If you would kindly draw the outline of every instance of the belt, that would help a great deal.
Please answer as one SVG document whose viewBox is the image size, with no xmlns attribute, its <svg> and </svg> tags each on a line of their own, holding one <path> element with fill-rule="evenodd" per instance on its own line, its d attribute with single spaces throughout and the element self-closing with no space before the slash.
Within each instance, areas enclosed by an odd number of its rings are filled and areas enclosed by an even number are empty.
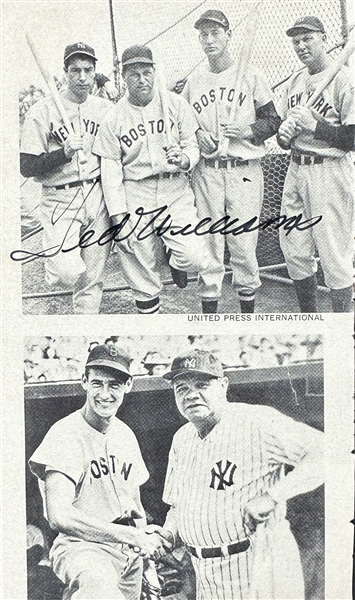
<svg viewBox="0 0 355 600">
<path fill-rule="evenodd" d="M 245 160 L 237 158 L 225 160 L 223 159 L 212 159 L 204 158 L 204 162 L 206 166 L 216 168 L 214 169 L 224 168 L 228 169 L 229 168 L 234 168 L 240 166 L 247 166 L 249 162 L 248 160 Z"/>
<path fill-rule="evenodd" d="M 316 155 L 312 155 L 298 154 L 293 152 L 292 155 L 292 161 L 299 165 L 303 164 L 307 165 L 316 164 L 321 164 L 325 161 L 323 156 Z"/>
<path fill-rule="evenodd" d="M 67 184 L 62 184 L 55 186 L 54 186 L 56 190 L 60 190 L 78 187 L 85 183 L 88 184 L 99 182 L 101 181 L 101 177 L 100 176 L 95 178 L 82 181 L 71 182 Z"/>
<path fill-rule="evenodd" d="M 246 539 L 241 542 L 234 543 L 225 547 L 196 548 L 195 547 L 187 546 L 188 551 L 196 558 L 203 558 L 203 559 L 220 557 L 227 558 L 232 555 L 246 551 L 249 547 L 250 543 L 249 539 Z"/>
<path fill-rule="evenodd" d="M 121 525 L 128 526 L 136 527 L 136 525 L 134 519 L 131 517 L 120 517 L 111 522 L 113 523 Z"/>
<path fill-rule="evenodd" d="M 179 177 L 181 173 L 182 172 L 163 172 L 165 173 L 161 173 L 148 176 L 143 179 L 143 181 L 150 180 L 173 179 L 171 178 Z"/>
</svg>

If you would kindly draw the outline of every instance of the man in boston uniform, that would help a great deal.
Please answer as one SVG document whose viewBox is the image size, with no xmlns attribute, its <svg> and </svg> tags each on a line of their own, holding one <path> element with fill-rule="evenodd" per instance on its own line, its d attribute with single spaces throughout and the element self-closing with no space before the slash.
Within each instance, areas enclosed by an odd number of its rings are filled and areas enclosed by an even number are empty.
<svg viewBox="0 0 355 600">
<path fill-rule="evenodd" d="M 162 557 L 165 553 L 160 536 L 154 533 L 147 535 L 141 527 L 145 527 L 145 515 L 140 499 L 140 487 L 149 477 L 135 436 L 131 429 L 115 416 L 118 409 L 123 402 L 124 394 L 130 391 L 132 384 L 129 368 L 131 360 L 125 351 L 113 346 L 98 345 L 89 354 L 82 382 L 86 395 L 86 401 L 83 407 L 54 424 L 30 459 L 29 464 L 32 471 L 38 478 L 44 504 L 44 513 L 52 528 L 59 532 L 51 549 L 50 556 L 55 573 L 66 585 L 64 599 L 120 599 L 139 600 L 141 591 L 142 565 L 142 556 Z"/>
<path fill-rule="evenodd" d="M 276 133 L 280 123 L 273 101 L 273 95 L 264 75 L 249 66 L 240 90 L 235 90 L 239 97 L 236 122 L 228 125 L 238 67 L 231 54 L 229 46 L 232 35 L 228 20 L 221 11 L 209 10 L 202 14 L 195 24 L 202 48 L 208 58 L 208 67 L 202 67 L 189 76 L 182 94 L 192 106 L 200 127 L 197 133 L 197 137 L 202 157 L 193 173 L 192 184 L 200 218 L 211 217 L 213 223 L 228 215 L 231 220 L 239 219 L 237 226 L 260 216 L 263 197 L 263 176 L 259 161 L 265 154 L 264 141 Z M 224 249 L 226 238 L 231 257 L 231 265 L 233 273 L 232 287 L 238 291 L 241 312 L 249 313 L 254 311 L 255 290 L 260 286 L 259 270 L 256 257 L 257 231 L 236 235 L 206 235 L 210 256 L 208 268 L 200 272 L 199 289 L 202 299 L 202 310 L 206 313 L 217 312 L 218 300 L 221 295 L 224 272 Z M 224 136 L 229 140 L 227 157 L 221 157 L 220 146 Z"/>
<path fill-rule="evenodd" d="M 196 575 L 198 600 L 271 598 L 304 599 L 302 572 L 298 548 L 285 517 L 287 500 L 316 488 L 323 483 L 322 433 L 267 406 L 228 402 L 226 397 L 228 382 L 219 359 L 208 351 L 197 350 L 174 358 L 170 372 L 162 377 L 172 381 L 178 409 L 189 422 L 175 433 L 170 452 L 163 499 L 170 507 L 163 529 L 155 529 L 172 542 L 179 536 L 190 551 Z M 294 468 L 285 477 L 285 465 L 290 465 Z"/>
<path fill-rule="evenodd" d="M 124 51 L 122 57 L 122 73 L 128 92 L 110 111 L 102 124 L 94 145 L 94 152 L 101 156 L 102 179 L 106 204 L 114 225 L 120 225 L 129 213 L 131 221 L 122 229 L 121 238 L 126 237 L 120 244 L 120 261 L 125 278 L 132 290 L 138 313 L 153 313 L 159 311 L 161 285 L 160 272 L 162 261 L 160 236 L 166 247 L 174 282 L 181 288 L 187 285 L 187 272 L 194 272 L 206 268 L 208 260 L 204 239 L 196 235 L 172 235 L 172 229 L 176 231 L 189 224 L 194 228 L 198 222 L 193 194 L 186 173 L 195 166 L 199 158 L 199 152 L 195 134 L 198 124 L 187 101 L 171 92 L 165 91 L 170 123 L 165 123 L 160 91 L 155 83 L 155 70 L 151 49 L 145 46 L 132 46 Z M 169 148 L 166 127 L 170 128 L 172 140 Z M 162 225 L 159 236 L 152 231 Z M 125 232 L 133 229 L 127 239 Z M 138 227 L 132 226 L 139 219 Z"/>
<path fill-rule="evenodd" d="M 307 16 L 299 19 L 286 33 L 292 40 L 296 54 L 306 68 L 295 73 L 287 83 L 281 108 L 281 114 L 284 121 L 279 129 L 278 140 L 281 147 L 285 149 L 291 148 L 291 160 L 285 182 L 281 212 L 289 217 L 302 213 L 305 219 L 323 217 L 313 227 L 304 231 L 294 231 L 287 235 L 280 229 L 281 247 L 285 257 L 289 274 L 293 280 L 301 312 L 317 312 L 316 292 L 317 288 L 315 251 L 318 251 L 326 285 L 330 288 L 333 312 L 347 312 L 352 311 L 354 186 L 353 167 L 351 153 L 354 146 L 355 121 L 354 108 L 354 89 L 348 68 L 343 66 L 309 109 L 305 105 L 333 62 L 326 52 L 327 37 L 323 23 L 315 16 Z"/>
<path fill-rule="evenodd" d="M 109 220 L 101 188 L 99 158 L 90 151 L 102 120 L 110 105 L 107 100 L 89 95 L 95 80 L 96 58 L 94 48 L 80 42 L 66 46 L 64 54 L 64 69 L 67 85 L 60 95 L 73 129 L 68 131 L 51 96 L 47 97 L 33 105 L 26 115 L 21 142 L 20 169 L 23 177 L 33 177 L 42 184 L 42 195 L 40 207 L 45 263 L 45 280 L 51 286 L 73 290 L 74 313 L 98 313 L 102 295 L 104 266 L 109 253 L 109 244 L 78 247 L 79 238 L 90 228 L 99 236 L 109 227 Z M 81 159 L 77 151 L 81 151 Z"/>
</svg>

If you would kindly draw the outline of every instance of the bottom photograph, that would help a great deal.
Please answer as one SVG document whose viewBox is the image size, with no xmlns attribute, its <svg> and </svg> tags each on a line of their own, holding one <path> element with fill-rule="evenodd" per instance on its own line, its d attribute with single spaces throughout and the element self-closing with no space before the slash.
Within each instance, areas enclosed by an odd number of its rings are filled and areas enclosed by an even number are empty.
<svg viewBox="0 0 355 600">
<path fill-rule="evenodd" d="M 250 600 L 263 599 L 314 600 L 324 598 L 324 466 L 323 449 L 324 399 L 323 340 L 322 335 L 183 335 L 78 337 L 56 336 L 50 331 L 48 337 L 26 337 L 24 347 L 24 394 L 26 449 L 27 575 L 27 600 L 111 599 L 144 600 L 166 597 L 172 600 Z"/>
</svg>

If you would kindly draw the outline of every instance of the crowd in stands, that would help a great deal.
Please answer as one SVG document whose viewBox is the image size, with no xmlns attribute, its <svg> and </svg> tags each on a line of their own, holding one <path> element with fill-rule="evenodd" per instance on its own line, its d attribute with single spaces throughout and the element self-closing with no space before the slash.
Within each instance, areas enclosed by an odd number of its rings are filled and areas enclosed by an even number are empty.
<svg viewBox="0 0 355 600">
<path fill-rule="evenodd" d="M 131 371 L 133 375 L 161 375 L 169 369 L 172 359 L 179 353 L 195 348 L 206 349 L 218 355 L 225 367 L 244 368 L 265 368 L 323 359 L 323 348 L 321 336 L 315 335 L 274 335 L 265 337 L 254 335 L 234 336 L 201 335 L 179 336 L 112 336 L 108 338 L 68 337 L 47 337 L 29 338 L 25 346 L 24 367 L 24 383 L 52 382 L 57 381 L 80 380 L 88 354 L 95 344 L 112 344 L 125 349 L 132 358 Z"/>
</svg>

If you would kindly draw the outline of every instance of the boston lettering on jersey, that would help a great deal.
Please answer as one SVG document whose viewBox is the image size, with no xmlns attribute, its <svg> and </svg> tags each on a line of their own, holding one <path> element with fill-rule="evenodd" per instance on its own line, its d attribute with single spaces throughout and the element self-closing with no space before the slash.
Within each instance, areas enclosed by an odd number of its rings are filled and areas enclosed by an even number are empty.
<svg viewBox="0 0 355 600">
<path fill-rule="evenodd" d="M 53 122 L 50 122 L 50 133 L 53 138 L 60 144 L 66 140 L 69 134 L 68 128 L 64 125 L 62 125 L 55 130 Z M 99 128 L 100 124 L 92 120 L 88 119 L 82 119 L 83 127 L 81 131 L 91 135 L 96 136 Z M 75 132 L 75 128 L 73 123 L 71 123 L 73 131 Z"/>
<path fill-rule="evenodd" d="M 109 474 L 111 471 L 113 475 L 114 474 L 119 471 L 118 464 L 118 460 L 115 455 L 109 455 L 109 458 L 101 457 L 97 460 L 95 459 L 91 460 L 91 473 L 94 478 L 98 479 Z M 122 465 L 120 473 L 123 477 L 126 482 L 128 478 L 132 467 L 132 463 L 126 464 L 125 461 Z"/>
<path fill-rule="evenodd" d="M 319 96 L 319 97 L 316 101 L 311 107 L 318 112 L 321 116 L 326 117 L 328 112 L 334 108 L 324 100 L 323 96 Z M 302 99 L 304 92 L 300 92 L 295 94 L 294 94 L 288 98 L 288 108 L 289 110 L 302 103 Z M 307 97 L 304 104 L 306 104 L 313 94 L 313 92 L 305 92 L 305 94 Z"/>
<path fill-rule="evenodd" d="M 149 120 L 145 126 L 142 122 L 136 126 L 132 128 L 126 133 L 122 134 L 119 139 L 128 147 L 130 147 L 134 141 L 138 141 L 139 137 L 143 137 L 149 134 L 160 134 L 164 133 L 165 129 L 165 124 L 163 119 L 157 120 Z M 174 122 L 170 120 L 170 125 L 171 131 L 174 126 Z M 180 131 L 180 122 L 178 125 Z"/>
<path fill-rule="evenodd" d="M 217 91 L 214 89 L 209 90 L 207 93 L 201 95 L 200 100 L 192 103 L 193 108 L 195 109 L 198 114 L 200 114 L 204 108 L 213 103 L 217 100 L 218 101 L 226 100 L 226 101 L 231 103 L 233 100 L 235 92 L 234 88 L 229 89 L 228 91 L 226 87 L 220 87 Z M 246 98 L 246 94 L 243 94 L 243 92 L 240 92 L 239 97 L 239 106 L 242 106 Z"/>
</svg>

